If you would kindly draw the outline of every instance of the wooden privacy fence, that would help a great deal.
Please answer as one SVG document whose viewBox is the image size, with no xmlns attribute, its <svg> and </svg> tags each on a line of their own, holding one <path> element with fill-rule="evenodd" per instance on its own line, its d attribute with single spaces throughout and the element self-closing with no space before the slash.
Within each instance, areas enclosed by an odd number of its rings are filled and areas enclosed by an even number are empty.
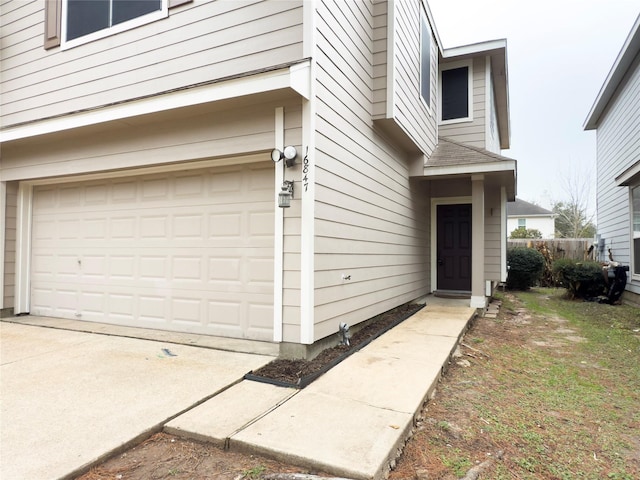
<svg viewBox="0 0 640 480">
<path fill-rule="evenodd" d="M 594 240 L 590 238 L 571 239 L 563 238 L 558 239 L 508 239 L 507 248 L 523 247 L 536 248 L 540 246 L 540 244 L 544 244 L 552 256 L 553 260 L 563 258 L 567 258 L 575 260 L 595 260 L 596 256 L 596 248 L 590 248 L 594 245 Z"/>
</svg>

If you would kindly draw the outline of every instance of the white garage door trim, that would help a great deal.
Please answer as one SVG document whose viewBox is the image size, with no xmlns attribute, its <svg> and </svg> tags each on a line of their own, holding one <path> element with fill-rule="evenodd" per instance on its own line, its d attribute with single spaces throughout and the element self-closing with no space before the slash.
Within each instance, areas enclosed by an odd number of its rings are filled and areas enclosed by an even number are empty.
<svg viewBox="0 0 640 480">
<path fill-rule="evenodd" d="M 179 170 L 206 168 L 212 166 L 234 165 L 264 161 L 265 153 L 237 158 L 218 159 L 188 164 L 171 165 L 149 168 L 99 174 L 78 175 L 71 177 L 44 179 L 21 182 L 19 188 L 18 199 L 16 279 L 15 313 L 29 313 L 31 305 L 30 293 L 32 248 L 31 240 L 32 234 L 33 204 L 33 186 L 40 185 L 59 184 L 63 183 L 114 178 L 118 178 Z M 277 279 L 282 277 L 282 242 L 277 241 L 282 228 L 282 210 L 278 208 L 276 200 L 278 190 L 277 186 L 282 174 L 276 166 L 274 178 L 274 196 L 275 236 L 273 257 L 274 265 L 273 279 Z M 282 297 L 282 288 L 280 279 L 280 285 L 274 281 L 273 302 L 273 341 L 280 341 L 282 326 L 282 309 L 278 308 L 278 297 Z"/>
</svg>

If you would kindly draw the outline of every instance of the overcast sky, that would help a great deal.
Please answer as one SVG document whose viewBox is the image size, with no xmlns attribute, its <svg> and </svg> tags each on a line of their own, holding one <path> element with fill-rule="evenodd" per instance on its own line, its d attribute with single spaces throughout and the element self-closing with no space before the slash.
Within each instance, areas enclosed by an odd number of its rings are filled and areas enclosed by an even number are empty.
<svg viewBox="0 0 640 480">
<path fill-rule="evenodd" d="M 518 0 L 428 0 L 444 49 L 503 37 L 507 39 L 511 134 L 511 148 L 501 153 L 518 161 L 518 197 L 550 209 L 553 202 L 568 198 L 562 185 L 575 169 L 592 179 L 591 196 L 595 197 L 595 131 L 583 131 L 583 125 L 593 103 L 640 11 L 640 2 L 635 0 L 539 0 L 530 3 Z M 593 200 L 589 208 L 596 209 Z"/>
</svg>

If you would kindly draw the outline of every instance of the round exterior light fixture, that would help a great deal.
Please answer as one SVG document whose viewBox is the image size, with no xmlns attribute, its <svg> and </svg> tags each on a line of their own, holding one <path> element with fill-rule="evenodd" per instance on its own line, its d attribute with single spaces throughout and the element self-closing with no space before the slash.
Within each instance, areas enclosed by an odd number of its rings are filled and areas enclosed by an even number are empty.
<svg viewBox="0 0 640 480">
<path fill-rule="evenodd" d="M 295 165 L 295 160 L 297 156 L 297 149 L 293 146 L 285 146 L 282 152 L 277 148 L 272 150 L 271 154 L 271 158 L 273 162 L 278 162 L 284 158 L 286 166 L 289 167 Z"/>
<path fill-rule="evenodd" d="M 297 155 L 297 152 L 294 146 L 286 146 L 284 149 L 283 154 L 285 159 L 289 161 L 295 159 Z"/>
</svg>

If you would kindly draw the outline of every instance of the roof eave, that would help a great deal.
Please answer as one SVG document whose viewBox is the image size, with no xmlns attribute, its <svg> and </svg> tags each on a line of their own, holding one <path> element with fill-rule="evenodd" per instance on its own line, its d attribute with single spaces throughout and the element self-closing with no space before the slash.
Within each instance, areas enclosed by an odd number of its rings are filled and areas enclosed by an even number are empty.
<svg viewBox="0 0 640 480">
<path fill-rule="evenodd" d="M 640 15 L 639 15 L 615 61 L 605 81 L 602 86 L 590 111 L 583 125 L 583 130 L 592 130 L 597 128 L 601 117 L 607 106 L 611 100 L 629 68 L 640 50 Z"/>
</svg>

